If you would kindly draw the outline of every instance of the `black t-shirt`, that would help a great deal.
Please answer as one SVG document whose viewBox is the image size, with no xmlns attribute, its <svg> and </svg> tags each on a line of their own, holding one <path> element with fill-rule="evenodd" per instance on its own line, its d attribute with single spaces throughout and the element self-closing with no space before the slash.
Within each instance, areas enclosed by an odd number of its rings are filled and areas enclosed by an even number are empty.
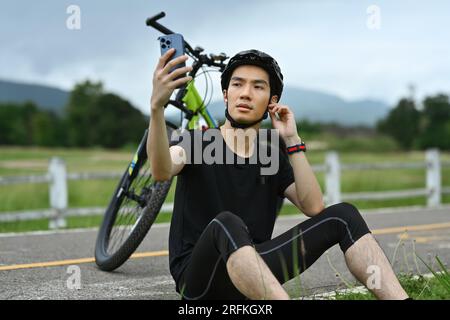
<svg viewBox="0 0 450 320">
<path fill-rule="evenodd" d="M 248 158 L 240 158 L 228 147 L 218 129 L 207 129 L 216 131 L 216 135 L 223 142 L 223 164 L 209 164 L 194 162 L 194 149 L 195 145 L 203 152 L 210 142 L 201 138 L 206 133 L 199 130 L 187 130 L 190 139 L 179 138 L 170 142 L 170 146 L 178 144 L 183 147 L 183 143 L 191 146 L 191 153 L 188 157 L 188 162 L 178 175 L 174 203 L 174 209 L 170 227 L 169 248 L 170 271 L 177 283 L 182 272 L 187 265 L 191 253 L 196 243 L 206 226 L 222 211 L 229 211 L 239 216 L 245 223 L 255 244 L 263 242 L 271 239 L 277 212 L 277 205 L 278 197 L 284 197 L 284 192 L 287 187 L 294 182 L 293 170 L 285 153 L 281 152 L 286 147 L 278 135 L 279 148 L 275 148 L 272 143 L 269 151 L 278 156 L 279 165 L 276 173 L 272 175 L 261 175 L 261 169 L 262 165 L 260 160 L 255 164 Z M 234 164 L 227 164 L 226 154 L 235 158 Z M 238 158 L 246 164 L 237 164 Z M 253 156 L 260 154 L 254 149 Z M 258 134 L 258 145 L 261 145 L 260 140 Z M 196 134 L 198 139 L 193 139 Z"/>
</svg>

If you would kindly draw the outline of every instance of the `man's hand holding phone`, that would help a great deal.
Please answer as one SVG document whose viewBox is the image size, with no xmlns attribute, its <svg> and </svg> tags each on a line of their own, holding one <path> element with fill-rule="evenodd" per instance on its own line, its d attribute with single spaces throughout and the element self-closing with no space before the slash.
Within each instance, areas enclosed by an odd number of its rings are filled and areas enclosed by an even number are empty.
<svg viewBox="0 0 450 320">
<path fill-rule="evenodd" d="M 186 55 L 182 55 L 172 60 L 170 60 L 176 49 L 171 48 L 162 55 L 159 60 L 153 75 L 153 89 L 151 99 L 151 111 L 162 110 L 169 100 L 174 90 L 192 80 L 192 76 L 186 76 L 178 79 L 176 78 L 192 70 L 192 66 L 187 66 L 180 68 L 178 68 L 170 72 L 174 67 L 180 64 L 184 64 L 189 57 Z"/>
</svg>

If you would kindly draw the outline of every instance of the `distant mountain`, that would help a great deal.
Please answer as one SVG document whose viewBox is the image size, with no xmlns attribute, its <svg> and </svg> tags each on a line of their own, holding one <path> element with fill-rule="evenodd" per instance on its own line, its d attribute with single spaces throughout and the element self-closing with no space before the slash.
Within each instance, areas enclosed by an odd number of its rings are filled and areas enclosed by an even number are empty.
<svg viewBox="0 0 450 320">
<path fill-rule="evenodd" d="M 306 119 L 318 122 L 334 122 L 345 125 L 359 125 L 374 126 L 377 120 L 386 116 L 390 109 L 388 105 L 382 101 L 370 100 L 346 101 L 335 95 L 324 93 L 322 92 L 292 87 L 286 87 L 280 102 L 291 107 L 298 120 Z M 69 92 L 48 86 L 18 83 L 0 80 L 0 102 L 23 102 L 30 100 L 36 103 L 39 107 L 49 110 L 54 110 L 61 115 L 69 96 Z M 224 122 L 224 105 L 222 101 L 215 101 L 210 104 L 208 109 L 214 118 L 221 122 Z M 167 118 L 178 124 L 180 119 L 179 114 L 171 114 L 167 112 Z"/>
<path fill-rule="evenodd" d="M 26 101 L 32 101 L 41 108 L 47 110 L 52 110 L 61 115 L 69 96 L 69 92 L 49 86 L 30 84 L 19 83 L 8 81 L 0 80 L 0 102 L 9 102 L 22 103 Z"/>
<path fill-rule="evenodd" d="M 297 88 L 287 87 L 280 103 L 290 106 L 298 119 L 307 119 L 312 121 L 329 122 L 335 122 L 347 125 L 360 125 L 374 126 L 377 120 L 386 116 L 390 109 L 389 105 L 381 101 L 365 99 L 364 100 L 348 101 L 343 99 L 338 96 L 316 91 Z"/>
<path fill-rule="evenodd" d="M 302 120 L 306 119 L 317 122 L 334 122 L 345 125 L 363 125 L 373 127 L 378 119 L 385 117 L 389 111 L 390 107 L 385 103 L 381 101 L 364 99 L 366 100 L 348 101 L 344 100 L 337 96 L 317 91 L 303 89 L 291 87 L 286 87 L 282 95 L 281 103 L 290 106 L 298 120 Z M 224 103 L 221 101 L 214 101 L 208 108 L 213 117 L 221 123 L 224 119 Z M 179 122 L 179 115 L 172 117 L 174 121 Z"/>
</svg>

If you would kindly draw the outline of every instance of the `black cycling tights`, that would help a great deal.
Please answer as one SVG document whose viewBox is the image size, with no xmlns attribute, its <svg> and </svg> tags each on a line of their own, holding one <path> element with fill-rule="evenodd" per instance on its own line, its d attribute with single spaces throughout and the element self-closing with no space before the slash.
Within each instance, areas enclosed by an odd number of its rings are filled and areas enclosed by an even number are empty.
<svg viewBox="0 0 450 320">
<path fill-rule="evenodd" d="M 222 212 L 206 227 L 194 248 L 188 265 L 182 273 L 178 286 L 183 299 L 246 299 L 233 284 L 227 273 L 226 262 L 231 254 L 238 249 L 247 245 L 253 245 L 281 284 L 295 277 L 310 266 L 328 249 L 338 243 L 344 253 L 356 241 L 361 237 L 370 232 L 360 213 L 353 205 L 346 203 L 340 203 L 327 208 L 317 215 L 304 221 L 273 239 L 259 244 L 253 244 L 247 228 L 242 219 L 230 212 Z"/>
</svg>

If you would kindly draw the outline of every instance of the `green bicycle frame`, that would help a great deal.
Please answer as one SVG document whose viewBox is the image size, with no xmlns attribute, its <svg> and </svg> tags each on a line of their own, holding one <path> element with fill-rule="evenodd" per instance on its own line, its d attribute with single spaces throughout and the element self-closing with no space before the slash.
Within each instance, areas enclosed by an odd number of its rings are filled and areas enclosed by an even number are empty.
<svg viewBox="0 0 450 320">
<path fill-rule="evenodd" d="M 212 116 L 204 105 L 201 97 L 196 88 L 194 84 L 194 80 L 189 82 L 186 88 L 186 93 L 182 99 L 186 106 L 186 108 L 194 112 L 195 115 L 192 118 L 188 123 L 188 129 L 199 129 L 199 115 L 201 115 L 205 120 L 209 128 L 218 128 L 218 124 Z"/>
</svg>

